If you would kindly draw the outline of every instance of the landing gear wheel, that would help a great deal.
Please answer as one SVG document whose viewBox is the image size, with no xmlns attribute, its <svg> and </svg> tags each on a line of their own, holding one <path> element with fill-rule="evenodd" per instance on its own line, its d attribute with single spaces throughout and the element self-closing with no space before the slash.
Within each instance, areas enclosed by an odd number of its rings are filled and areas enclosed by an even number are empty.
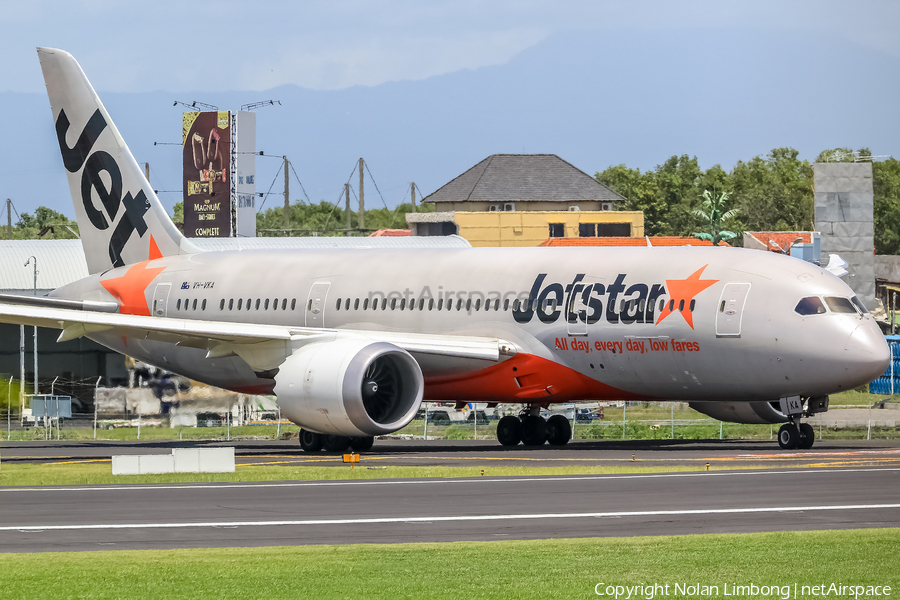
<svg viewBox="0 0 900 600">
<path fill-rule="evenodd" d="M 801 423 L 799 426 L 800 438 L 799 448 L 804 449 L 810 449 L 813 445 L 815 438 L 814 428 L 808 423 Z"/>
<path fill-rule="evenodd" d="M 544 444 L 547 438 L 547 422 L 539 416 L 534 415 L 530 415 L 523 418 L 521 434 L 523 443 L 529 446 L 539 446 Z"/>
<path fill-rule="evenodd" d="M 329 435 L 325 435 L 323 441 L 324 449 L 329 452 L 342 452 L 346 450 L 350 444 L 350 438 L 345 436 Z"/>
<path fill-rule="evenodd" d="M 518 445 L 522 438 L 522 424 L 519 418 L 514 416 L 505 416 L 498 421 L 497 430 L 497 438 L 500 443 L 505 446 L 514 446 Z"/>
<path fill-rule="evenodd" d="M 550 444 L 556 446 L 562 446 L 568 443 L 571 438 L 571 426 L 568 420 L 562 415 L 552 415 L 547 421 L 547 439 Z"/>
<path fill-rule="evenodd" d="M 349 438 L 349 444 L 352 450 L 357 453 L 365 452 L 371 450 L 374 444 L 374 436 L 357 436 Z"/>
<path fill-rule="evenodd" d="M 307 452 L 317 452 L 321 450 L 323 445 L 323 435 L 303 429 L 300 429 L 300 447 Z"/>
<path fill-rule="evenodd" d="M 792 450 L 798 448 L 800 444 L 800 431 L 795 423 L 785 423 L 780 427 L 778 434 L 778 443 L 781 448 L 787 450 Z"/>
</svg>

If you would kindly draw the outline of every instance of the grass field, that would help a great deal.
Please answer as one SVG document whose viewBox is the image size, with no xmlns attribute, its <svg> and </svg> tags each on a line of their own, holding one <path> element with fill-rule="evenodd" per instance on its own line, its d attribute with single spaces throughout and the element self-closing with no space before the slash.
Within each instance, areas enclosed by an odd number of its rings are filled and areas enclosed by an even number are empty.
<svg viewBox="0 0 900 600">
<path fill-rule="evenodd" d="M 657 590 L 656 598 L 696 598 L 704 588 L 678 594 L 674 585 L 718 586 L 718 593 L 704 596 L 711 598 L 814 598 L 802 587 L 823 585 L 890 586 L 892 596 L 900 591 L 900 529 L 868 529 L 840 531 L 514 541 L 470 543 L 319 546 L 22 554 L 0 554 L 0 599 L 114 598 L 233 599 L 313 599 L 488 598 L 511 599 L 597 598 L 596 589 L 614 599 L 615 586 L 629 586 L 668 585 L 668 595 Z M 735 586 L 778 586 L 776 594 L 733 594 Z M 648 598 L 648 594 L 632 594 L 631 598 Z"/>
</svg>

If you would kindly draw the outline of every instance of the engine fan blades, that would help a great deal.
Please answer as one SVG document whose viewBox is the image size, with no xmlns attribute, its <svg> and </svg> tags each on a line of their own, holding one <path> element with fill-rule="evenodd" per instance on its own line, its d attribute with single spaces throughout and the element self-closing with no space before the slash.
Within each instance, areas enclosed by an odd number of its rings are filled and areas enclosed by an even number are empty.
<svg viewBox="0 0 900 600">
<path fill-rule="evenodd" d="M 369 415 L 375 422 L 382 423 L 388 420 L 401 395 L 402 383 L 399 370 L 393 360 L 388 356 L 380 356 L 367 367 L 363 380 L 361 389 L 364 407 Z"/>
</svg>

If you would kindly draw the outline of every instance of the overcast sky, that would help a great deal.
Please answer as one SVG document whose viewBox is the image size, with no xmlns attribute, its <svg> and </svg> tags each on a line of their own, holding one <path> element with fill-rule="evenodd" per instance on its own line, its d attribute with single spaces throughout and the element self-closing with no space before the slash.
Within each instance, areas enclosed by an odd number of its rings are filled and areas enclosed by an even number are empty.
<svg viewBox="0 0 900 600">
<path fill-rule="evenodd" d="M 672 1 L 504 0 L 485 2 L 466 0 L 301 1 L 291 0 L 142 1 L 114 0 L 30 0 L 26 2 L 4 2 L 0 22 L 3 74 L 0 91 L 43 92 L 43 84 L 34 49 L 37 45 L 63 48 L 76 56 L 99 91 L 136 92 L 162 90 L 171 92 L 265 90 L 285 83 L 320 90 L 373 85 L 396 80 L 417 80 L 465 69 L 500 64 L 553 34 L 573 30 L 603 31 L 703 29 L 708 28 L 786 29 L 822 33 L 900 58 L 900 1 L 855 1 Z"/>
</svg>

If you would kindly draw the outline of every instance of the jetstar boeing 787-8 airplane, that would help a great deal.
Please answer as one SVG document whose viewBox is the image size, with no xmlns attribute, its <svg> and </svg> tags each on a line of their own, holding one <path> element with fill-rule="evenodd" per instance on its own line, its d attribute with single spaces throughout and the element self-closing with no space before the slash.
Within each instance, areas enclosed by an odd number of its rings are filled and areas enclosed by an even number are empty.
<svg viewBox="0 0 900 600">
<path fill-rule="evenodd" d="M 375 436 L 399 430 L 412 420 L 423 400 L 524 404 L 521 416 L 507 416 L 498 423 L 497 436 L 503 445 L 565 444 L 571 436 L 569 422 L 560 415 L 544 420 L 539 411 L 548 404 L 584 400 L 678 400 L 720 420 L 747 423 L 782 423 L 778 441 L 783 448 L 811 447 L 814 430 L 801 418 L 828 409 L 828 395 L 862 385 L 883 373 L 891 357 L 878 325 L 846 284 L 817 265 L 772 253 L 730 248 L 491 248 L 414 250 L 316 250 L 200 252 L 174 227 L 79 65 L 69 53 L 40 47 L 39 56 L 91 276 L 39 298 L 2 298 L 1 321 L 61 329 L 60 341 L 85 336 L 119 352 L 200 381 L 240 392 L 276 395 L 283 414 L 302 427 L 301 446 L 307 450 L 369 449 Z"/>
</svg>

